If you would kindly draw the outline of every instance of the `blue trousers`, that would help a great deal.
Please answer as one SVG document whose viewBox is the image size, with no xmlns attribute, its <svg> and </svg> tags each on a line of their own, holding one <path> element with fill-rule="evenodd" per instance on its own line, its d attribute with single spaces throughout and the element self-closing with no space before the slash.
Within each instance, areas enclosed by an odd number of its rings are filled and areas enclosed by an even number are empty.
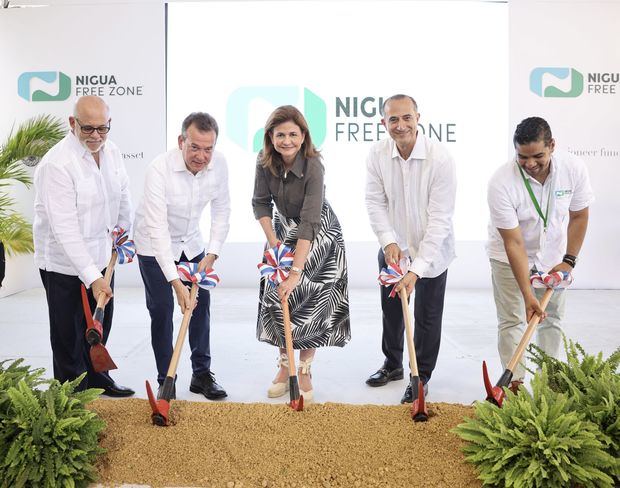
<svg viewBox="0 0 620 488">
<path fill-rule="evenodd" d="M 415 285 L 414 308 L 414 342 L 420 379 L 425 383 L 429 381 L 435 367 L 440 347 L 442 321 L 447 274 L 447 270 L 435 278 L 422 278 L 417 280 Z M 401 303 L 399 295 L 390 298 L 391 287 L 381 286 L 381 302 L 383 317 L 382 349 L 385 356 L 385 365 L 391 369 L 402 367 L 405 329 Z M 378 259 L 379 269 L 386 266 L 383 250 L 379 250 Z"/>
<path fill-rule="evenodd" d="M 166 376 L 173 352 L 173 315 L 175 299 L 172 286 L 166 279 L 155 257 L 138 255 L 139 266 L 145 289 L 146 303 L 151 319 L 151 341 L 155 357 L 158 374 L 158 382 L 162 384 Z M 193 374 L 197 375 L 210 370 L 211 357 L 210 352 L 210 295 L 208 290 L 200 288 L 196 307 L 193 312 L 189 327 L 189 341 L 191 349 L 191 358 Z M 204 252 L 190 260 L 182 253 L 180 261 L 198 263 L 204 256 Z"/>
</svg>

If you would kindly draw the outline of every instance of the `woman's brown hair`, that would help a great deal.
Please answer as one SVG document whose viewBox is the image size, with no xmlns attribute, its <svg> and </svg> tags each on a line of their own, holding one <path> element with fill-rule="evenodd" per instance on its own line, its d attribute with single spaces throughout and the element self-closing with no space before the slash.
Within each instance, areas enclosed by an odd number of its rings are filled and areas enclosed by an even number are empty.
<svg viewBox="0 0 620 488">
<path fill-rule="evenodd" d="M 279 107 L 273 111 L 266 122 L 264 130 L 263 145 L 261 163 L 263 167 L 269 169 L 273 175 L 277 176 L 283 163 L 281 158 L 275 149 L 271 140 L 271 136 L 275 128 L 279 125 L 288 122 L 292 122 L 298 126 L 304 136 L 304 141 L 300 150 L 305 158 L 320 157 L 320 152 L 314 147 L 308 125 L 303 115 L 298 109 L 291 105 L 286 105 Z"/>
</svg>

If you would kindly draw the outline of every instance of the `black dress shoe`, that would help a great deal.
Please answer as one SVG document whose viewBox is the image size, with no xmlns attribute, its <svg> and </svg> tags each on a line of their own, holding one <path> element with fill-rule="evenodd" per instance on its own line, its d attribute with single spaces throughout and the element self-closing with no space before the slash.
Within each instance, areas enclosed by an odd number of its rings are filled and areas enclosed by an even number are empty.
<svg viewBox="0 0 620 488">
<path fill-rule="evenodd" d="M 377 371 L 377 372 L 373 374 L 366 380 L 366 384 L 373 387 L 384 386 L 390 381 L 401 380 L 403 377 L 403 368 L 390 369 L 384 366 Z"/>
<path fill-rule="evenodd" d="M 226 392 L 220 385 L 216 383 L 213 373 L 208 370 L 206 372 L 196 375 L 192 375 L 191 383 L 189 388 L 191 392 L 202 394 L 208 399 L 213 400 L 221 399 L 227 396 Z"/>
<path fill-rule="evenodd" d="M 401 404 L 408 403 L 413 403 L 413 396 L 411 380 L 407 385 L 405 392 L 403 396 L 400 401 Z M 428 385 L 424 382 L 423 386 L 424 395 L 425 399 L 428 393 Z"/>
<path fill-rule="evenodd" d="M 102 394 L 107 396 L 114 397 L 128 397 L 134 395 L 135 391 L 130 388 L 120 385 L 114 382 L 102 388 L 105 390 Z"/>
</svg>

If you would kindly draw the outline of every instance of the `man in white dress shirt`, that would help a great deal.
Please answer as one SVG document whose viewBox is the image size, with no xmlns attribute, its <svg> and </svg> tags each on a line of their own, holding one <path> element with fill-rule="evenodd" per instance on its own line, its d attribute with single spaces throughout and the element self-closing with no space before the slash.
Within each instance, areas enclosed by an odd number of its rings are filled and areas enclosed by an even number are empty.
<svg viewBox="0 0 620 488">
<path fill-rule="evenodd" d="M 561 321 L 564 314 L 565 292 L 556 288 L 544 315 L 538 302 L 545 290 L 532 288 L 529 279 L 532 271 L 546 272 L 563 271 L 571 272 L 574 267 L 586 233 L 590 205 L 594 200 L 587 169 L 583 161 L 573 155 L 554 152 L 555 144 L 548 122 L 539 117 L 531 117 L 524 120 L 517 126 L 513 139 L 516 156 L 497 170 L 489 182 L 488 199 L 490 218 L 487 251 L 491 262 L 493 288 L 498 320 L 498 346 L 503 368 L 508 364 L 523 334 L 526 322 L 536 313 L 546 317 L 537 328 L 537 344 L 551 356 L 558 357 L 561 338 Z M 513 373 L 511 388 L 514 392 L 523 381 L 526 369 L 520 363 Z"/>
<path fill-rule="evenodd" d="M 191 114 L 183 121 L 181 133 L 178 138 L 178 147 L 155 158 L 147 172 L 143 199 L 136 213 L 134 238 L 142 277 L 145 285 L 146 302 L 151 318 L 151 338 L 157 366 L 160 389 L 157 396 L 162 397 L 162 386 L 172 356 L 174 292 L 182 313 L 190 306 L 190 297 L 188 289 L 179 278 L 175 265 L 182 261 L 199 263 L 199 270 L 211 269 L 220 252 L 229 230 L 230 205 L 227 164 L 223 155 L 215 150 L 218 133 L 218 124 L 208 113 L 197 112 Z M 200 288 L 197 302 L 189 326 L 189 337 L 193 373 L 189 391 L 200 393 L 213 400 L 227 397 L 226 391 L 216 382 L 211 369 L 210 340 L 210 295 L 208 290 Z M 209 203 L 211 212 L 211 223 L 209 240 L 206 249 L 200 229 L 200 222 L 204 209 Z M 173 389 L 172 398 L 177 394 Z"/>
<path fill-rule="evenodd" d="M 86 323 L 82 307 L 80 287 L 82 283 L 89 288 L 88 294 L 93 310 L 96 298 L 102 293 L 107 294 L 103 331 L 103 344 L 109 336 L 113 313 L 112 287 L 105 283 L 103 276 L 111 254 L 112 244 L 111 232 L 117 225 L 128 230 L 131 225 L 131 207 L 128 178 L 120 151 L 115 144 L 107 139 L 111 121 L 109 108 L 101 98 L 93 96 L 79 98 L 69 119 L 71 131 L 45 155 L 37 167 L 34 177 L 35 205 L 33 230 L 35 251 L 34 257 L 45 288 L 49 311 L 51 344 L 53 353 L 54 377 L 62 382 L 74 379 L 87 370 L 87 375 L 80 388 L 92 387 L 103 388 L 106 395 L 113 396 L 128 396 L 134 394 L 133 390 L 116 384 L 107 372 L 94 373 L 88 352 L 89 348 L 85 338 Z"/>
<path fill-rule="evenodd" d="M 415 100 L 410 96 L 398 94 L 384 101 L 382 122 L 391 137 L 373 144 L 367 160 L 366 204 L 371 226 L 380 243 L 379 270 L 389 263 L 397 263 L 404 257 L 411 257 L 411 262 L 396 290 L 404 287 L 409 295 L 415 287 L 414 338 L 420 378 L 426 390 L 439 353 L 444 299 L 448 266 L 455 256 L 452 220 L 456 190 L 455 164 L 450 154 L 441 144 L 431 140 L 418 130 L 419 113 Z M 403 377 L 403 362 L 404 325 L 400 297 L 389 298 L 390 289 L 381 286 L 381 302 L 383 314 L 382 348 L 385 358 L 384 365 L 365 382 L 370 386 L 381 386 Z M 409 383 L 400 403 L 410 403 L 413 397 Z"/>
</svg>

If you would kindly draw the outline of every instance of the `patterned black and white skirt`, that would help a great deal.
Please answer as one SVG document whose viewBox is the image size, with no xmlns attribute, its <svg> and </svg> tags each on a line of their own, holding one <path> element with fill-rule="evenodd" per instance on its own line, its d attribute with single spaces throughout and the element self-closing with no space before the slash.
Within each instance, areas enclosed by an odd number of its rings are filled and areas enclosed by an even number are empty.
<svg viewBox="0 0 620 488">
<path fill-rule="evenodd" d="M 300 281 L 289 297 L 289 305 L 294 349 L 307 349 L 328 346 L 343 346 L 350 340 L 350 323 L 346 259 L 342 233 L 338 219 L 328 203 L 323 203 L 320 228 L 311 246 Z M 260 283 L 257 335 L 258 340 L 283 348 L 285 347 L 282 310 L 276 287 L 263 276 Z M 297 230 L 300 218 L 284 218 L 276 211 L 274 215 L 274 229 L 279 240 L 294 250 L 297 242 Z"/>
</svg>

